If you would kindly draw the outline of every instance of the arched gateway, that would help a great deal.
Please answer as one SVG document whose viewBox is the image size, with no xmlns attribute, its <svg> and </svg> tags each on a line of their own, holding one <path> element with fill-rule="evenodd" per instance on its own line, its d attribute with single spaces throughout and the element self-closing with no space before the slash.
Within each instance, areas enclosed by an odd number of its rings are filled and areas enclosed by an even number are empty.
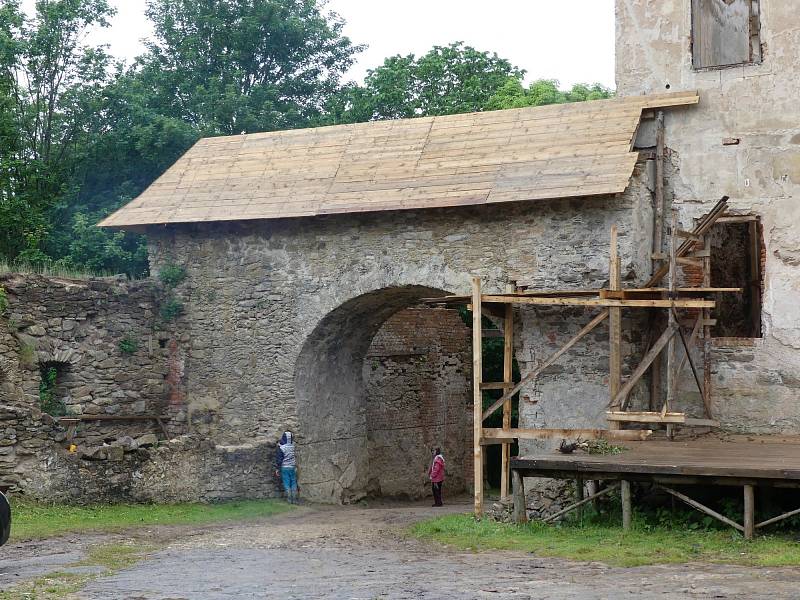
<svg viewBox="0 0 800 600">
<path fill-rule="evenodd" d="M 301 484 L 316 499 L 339 502 L 356 498 L 369 488 L 369 458 L 366 451 L 361 366 L 370 342 L 387 317 L 429 295 L 468 292 L 471 275 L 481 275 L 486 290 L 502 291 L 510 280 L 555 289 L 603 286 L 609 275 L 605 249 L 612 224 L 619 226 L 623 273 L 632 284 L 648 277 L 651 263 L 652 203 L 643 156 L 633 149 L 644 110 L 696 103 L 696 96 L 684 93 L 485 113 L 362 124 L 201 140 L 140 197 L 104 221 L 103 226 L 147 231 L 154 273 L 174 264 L 186 269 L 186 279 L 174 292 L 182 297 L 185 311 L 174 326 L 181 342 L 180 394 L 175 395 L 173 414 L 186 417 L 183 426 L 222 446 L 274 440 L 284 427 L 294 427 L 303 445 Z M 569 357 L 569 385 L 552 372 L 524 390 L 537 401 L 520 407 L 521 419 L 542 426 L 596 426 L 605 397 L 596 397 L 596 372 L 607 356 L 603 340 L 586 339 Z M 545 310 L 521 310 L 515 353 L 524 373 L 557 340 L 582 326 L 582 311 L 554 315 Z"/>
</svg>

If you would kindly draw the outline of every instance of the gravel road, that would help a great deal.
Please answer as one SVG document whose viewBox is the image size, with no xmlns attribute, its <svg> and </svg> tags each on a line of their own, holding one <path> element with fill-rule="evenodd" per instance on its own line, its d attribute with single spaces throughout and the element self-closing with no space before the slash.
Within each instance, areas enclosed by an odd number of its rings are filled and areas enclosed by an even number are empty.
<svg viewBox="0 0 800 600">
<path fill-rule="evenodd" d="M 308 508 L 255 523 L 199 528 L 178 528 L 154 533 L 164 548 L 133 567 L 94 581 L 73 597 L 88 600 L 209 600 L 262 598 L 367 600 L 378 599 L 582 599 L 655 598 L 794 599 L 800 597 L 800 569 L 762 569 L 702 564 L 629 568 L 614 568 L 595 563 L 581 563 L 508 552 L 470 553 L 432 546 L 398 534 L 407 525 L 440 512 L 426 506 L 382 505 L 370 508 Z M 467 512 L 468 505 L 445 507 L 446 511 Z M 47 557 L 39 556 L 38 564 L 48 563 Z"/>
</svg>

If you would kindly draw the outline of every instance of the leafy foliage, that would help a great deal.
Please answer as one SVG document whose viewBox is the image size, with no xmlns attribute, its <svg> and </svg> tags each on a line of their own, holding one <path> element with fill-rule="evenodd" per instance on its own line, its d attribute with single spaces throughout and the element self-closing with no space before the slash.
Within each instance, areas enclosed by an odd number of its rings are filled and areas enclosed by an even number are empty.
<svg viewBox="0 0 800 600">
<path fill-rule="evenodd" d="M 186 279 L 186 272 L 185 268 L 179 265 L 171 264 L 166 264 L 159 271 L 159 278 L 164 285 L 169 289 L 173 289 Z"/>
<path fill-rule="evenodd" d="M 127 336 L 119 341 L 119 347 L 120 351 L 124 354 L 131 355 L 135 354 L 139 348 L 139 344 L 137 340 L 129 336 Z"/>
<path fill-rule="evenodd" d="M 8 298 L 6 290 L 2 287 L 0 287 L 0 315 L 4 314 L 8 308 L 9 304 Z"/>
<path fill-rule="evenodd" d="M 141 193 L 200 137 L 392 118 L 448 114 L 609 97 L 610 91 L 598 85 L 581 85 L 564 92 L 550 79 L 523 86 L 524 71 L 498 55 L 458 43 L 435 47 L 422 56 L 393 56 L 369 73 L 362 85 L 340 82 L 361 48 L 343 35 L 344 20 L 325 9 L 325 0 L 147 0 L 147 14 L 155 28 L 144 53 L 131 66 L 114 61 L 105 47 L 86 44 L 90 31 L 107 26 L 115 11 L 107 0 L 51 0 L 35 2 L 35 13 L 28 17 L 18 0 L 0 2 L 0 260 L 47 270 L 117 273 L 138 277 L 148 274 L 147 255 L 143 236 L 94 227 L 97 222 Z"/>
<path fill-rule="evenodd" d="M 184 308 L 182 303 L 178 300 L 174 298 L 169 298 L 160 306 L 160 313 L 161 319 L 165 322 L 169 322 L 173 321 L 182 314 Z"/>
<path fill-rule="evenodd" d="M 54 366 L 43 366 L 41 374 L 41 380 L 39 388 L 40 407 L 42 411 L 54 417 L 66 415 L 66 407 L 64 401 L 57 397 L 56 391 L 58 371 Z"/>
<path fill-rule="evenodd" d="M 477 50 L 460 42 L 445 46 L 436 46 L 426 54 L 418 58 L 413 55 L 388 57 L 382 66 L 369 71 L 363 86 L 352 85 L 346 88 L 329 103 L 332 122 L 340 123 L 451 114 L 483 110 L 491 97 L 510 79 L 517 81 L 524 77 L 524 72 L 496 54 Z"/>
<path fill-rule="evenodd" d="M 603 99 L 607 99 L 613 96 L 613 92 L 600 84 L 576 84 L 570 90 L 564 91 L 560 90 L 558 81 L 542 79 L 532 82 L 527 89 L 519 79 L 508 78 L 486 103 L 485 108 L 491 110 L 517 108 Z"/>
</svg>

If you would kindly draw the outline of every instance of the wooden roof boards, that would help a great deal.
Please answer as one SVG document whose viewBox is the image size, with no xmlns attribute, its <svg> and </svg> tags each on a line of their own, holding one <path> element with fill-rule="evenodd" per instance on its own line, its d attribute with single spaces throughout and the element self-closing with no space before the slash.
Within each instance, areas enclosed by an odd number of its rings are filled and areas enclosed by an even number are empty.
<svg viewBox="0 0 800 600">
<path fill-rule="evenodd" d="M 697 104 L 697 92 L 677 93 L 498 111 L 356 124 L 202 139 L 136 199 L 100 223 L 104 228 L 163 224 L 268 219 L 357 212 L 446 207 L 517 201 L 618 194 L 626 189 L 638 156 L 631 148 L 643 109 Z"/>
</svg>

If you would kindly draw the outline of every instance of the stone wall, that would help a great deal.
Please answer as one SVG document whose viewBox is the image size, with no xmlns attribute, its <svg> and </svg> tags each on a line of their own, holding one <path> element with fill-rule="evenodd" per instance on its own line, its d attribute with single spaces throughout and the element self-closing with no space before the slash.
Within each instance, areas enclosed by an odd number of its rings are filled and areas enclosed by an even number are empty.
<svg viewBox="0 0 800 600">
<path fill-rule="evenodd" d="M 682 228 L 687 229 L 723 195 L 729 195 L 732 212 L 759 216 L 763 235 L 764 295 L 760 337 L 739 339 L 724 338 L 714 341 L 713 413 L 727 430 L 768 434 L 796 434 L 800 429 L 797 374 L 800 370 L 800 305 L 797 301 L 797 282 L 800 278 L 800 208 L 797 203 L 800 180 L 800 85 L 796 50 L 800 44 L 800 14 L 795 3 L 778 0 L 760 0 L 762 59 L 754 64 L 698 70 L 692 67 L 691 0 L 644 2 L 637 0 L 616 0 L 618 94 L 629 95 L 669 90 L 700 90 L 700 106 L 666 112 L 666 144 L 673 174 L 668 181 L 667 200 L 679 209 Z M 691 381 L 687 381 L 686 396 L 694 394 Z"/>
<path fill-rule="evenodd" d="M 150 232 L 151 264 L 155 275 L 166 266 L 185 266 L 188 278 L 175 290 L 186 306 L 175 330 L 189 340 L 183 354 L 186 427 L 222 444 L 240 444 L 258 436 L 273 439 L 288 426 L 295 430 L 300 448 L 300 481 L 305 494 L 322 501 L 353 502 L 371 490 L 367 413 L 364 399 L 364 359 L 377 332 L 392 315 L 426 298 L 447 292 L 468 293 L 471 274 L 481 275 L 487 291 L 502 291 L 509 280 L 553 288 L 603 286 L 607 281 L 610 225 L 618 224 L 626 282 L 632 285 L 648 277 L 652 202 L 639 164 L 628 192 L 617 197 L 535 202 L 424 211 L 401 211 L 261 222 L 164 227 Z M 596 422 L 607 396 L 599 370 L 608 353 L 602 325 L 590 346 L 578 349 L 562 361 L 573 369 L 569 385 L 546 380 L 522 391 L 552 398 L 554 409 L 546 424 L 554 427 Z M 562 315 L 529 308 L 519 320 L 532 323 L 517 336 L 523 376 L 556 340 L 551 334 L 567 335 Z M 574 324 L 590 318 L 588 314 L 574 316 Z"/>
<path fill-rule="evenodd" d="M 255 438 L 245 444 L 226 446 L 183 433 L 185 422 L 175 404 L 183 402 L 180 348 L 185 342 L 158 315 L 164 292 L 151 281 L 130 282 L 123 279 L 78 280 L 6 273 L 0 279 L 8 303 L 0 318 L 0 487 L 48 501 L 94 502 L 105 501 L 168 501 L 273 496 L 277 491 L 270 473 L 275 441 Z M 85 421 L 66 424 L 42 411 L 40 389 L 43 371 L 57 369 L 56 381 L 51 390 L 55 406 L 68 417 L 123 417 L 162 416 L 166 432 L 153 420 Z"/>
<path fill-rule="evenodd" d="M 458 493 L 466 490 L 472 474 L 472 454 L 471 333 L 456 310 L 414 308 L 401 311 L 388 319 L 374 338 L 367 352 L 363 367 L 369 459 L 372 493 L 377 495 L 416 498 L 431 495 L 425 474 L 431 459 L 431 448 L 440 447 L 445 455 L 448 493 Z"/>
</svg>

